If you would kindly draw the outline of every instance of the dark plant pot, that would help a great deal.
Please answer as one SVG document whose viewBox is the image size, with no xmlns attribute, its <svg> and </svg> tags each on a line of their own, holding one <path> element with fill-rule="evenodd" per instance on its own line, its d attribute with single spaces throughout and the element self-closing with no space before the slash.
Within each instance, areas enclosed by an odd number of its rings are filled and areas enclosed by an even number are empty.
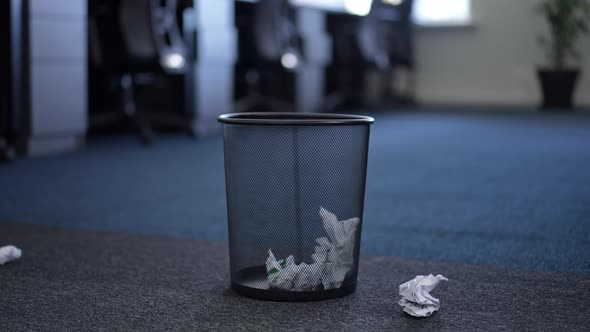
<svg viewBox="0 0 590 332">
<path fill-rule="evenodd" d="M 542 91 L 543 98 L 542 109 L 571 109 L 573 106 L 573 96 L 580 71 L 578 70 L 553 70 L 539 69 L 537 73 L 538 75 Z"/>
</svg>

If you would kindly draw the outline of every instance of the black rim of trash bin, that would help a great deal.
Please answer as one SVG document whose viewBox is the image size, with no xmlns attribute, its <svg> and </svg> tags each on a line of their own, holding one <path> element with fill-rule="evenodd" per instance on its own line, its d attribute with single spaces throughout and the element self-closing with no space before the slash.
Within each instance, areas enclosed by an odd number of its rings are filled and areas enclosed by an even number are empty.
<svg viewBox="0 0 590 332">
<path fill-rule="evenodd" d="M 218 121 L 225 124 L 263 125 L 284 125 L 291 126 L 295 125 L 314 126 L 318 126 L 335 125 L 339 126 L 346 125 L 369 125 L 373 123 L 374 119 L 368 116 L 353 115 L 347 114 L 313 113 L 291 113 L 283 112 L 271 113 L 255 112 L 253 113 L 236 113 L 224 114 L 218 117 Z"/>
</svg>

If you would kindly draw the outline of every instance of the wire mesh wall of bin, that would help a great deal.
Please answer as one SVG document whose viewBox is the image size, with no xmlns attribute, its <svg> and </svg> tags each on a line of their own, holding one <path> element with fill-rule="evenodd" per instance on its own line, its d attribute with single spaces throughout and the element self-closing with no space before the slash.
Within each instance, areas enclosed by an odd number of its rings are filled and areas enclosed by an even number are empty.
<svg viewBox="0 0 590 332">
<path fill-rule="evenodd" d="M 241 113 L 221 115 L 219 119 L 223 126 L 231 279 L 232 288 L 240 294 L 260 299 L 284 301 L 306 301 L 333 298 L 354 292 L 357 278 L 365 189 L 370 126 L 375 120 L 365 116 L 334 114 L 275 113 Z"/>
</svg>

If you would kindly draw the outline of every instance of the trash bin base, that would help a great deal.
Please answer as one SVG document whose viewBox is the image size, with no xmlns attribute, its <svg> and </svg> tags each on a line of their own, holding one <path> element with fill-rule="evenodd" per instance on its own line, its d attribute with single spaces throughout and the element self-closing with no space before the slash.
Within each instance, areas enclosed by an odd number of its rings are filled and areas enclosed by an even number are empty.
<svg viewBox="0 0 590 332">
<path fill-rule="evenodd" d="M 345 296 L 354 293 L 356 289 L 356 281 L 352 282 L 346 282 L 339 288 L 325 290 L 309 291 L 288 291 L 264 288 L 269 286 L 262 286 L 267 285 L 266 276 L 266 271 L 264 267 L 254 267 L 242 270 L 239 274 L 248 278 L 241 278 L 240 282 L 232 281 L 230 286 L 239 294 L 248 297 L 262 300 L 288 302 L 296 302 L 317 301 L 331 299 Z M 255 285 L 259 287 L 251 287 L 246 285 Z"/>
</svg>

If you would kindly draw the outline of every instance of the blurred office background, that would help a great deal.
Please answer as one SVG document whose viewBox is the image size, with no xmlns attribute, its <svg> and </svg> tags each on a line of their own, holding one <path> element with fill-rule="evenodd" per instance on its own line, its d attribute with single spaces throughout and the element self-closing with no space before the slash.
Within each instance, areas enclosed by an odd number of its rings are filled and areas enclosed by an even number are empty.
<svg viewBox="0 0 590 332">
<path fill-rule="evenodd" d="M 414 257 L 547 270 L 589 272 L 590 243 L 590 148 L 590 37 L 580 38 L 580 75 L 569 106 L 544 105 L 536 69 L 548 62 L 536 38 L 547 31 L 547 24 L 538 11 L 539 0 L 260 0 L 256 1 L 210 0 L 5 0 L 0 5 L 0 83 L 0 184 L 0 221 L 36 223 L 218 240 L 226 239 L 222 146 L 217 115 L 233 112 L 351 112 L 376 116 L 371 139 L 363 253 Z"/>
</svg>

